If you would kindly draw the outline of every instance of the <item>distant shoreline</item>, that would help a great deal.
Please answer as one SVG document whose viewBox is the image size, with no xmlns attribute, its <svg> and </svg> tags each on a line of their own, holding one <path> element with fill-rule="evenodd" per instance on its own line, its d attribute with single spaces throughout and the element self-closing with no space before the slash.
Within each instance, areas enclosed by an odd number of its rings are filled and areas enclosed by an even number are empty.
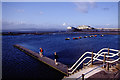
<svg viewBox="0 0 120 80">
<path fill-rule="evenodd" d="M 56 31 L 52 31 L 54 32 L 2 32 L 2 34 L 0 34 L 0 35 L 4 35 L 2 36 L 7 35 L 31 35 L 29 34 L 34 35 L 40 35 L 51 34 L 55 33 L 66 34 L 103 34 L 116 35 L 120 35 L 120 31 L 102 31 L 93 32 L 91 31 L 92 32 L 88 31 L 90 32 L 87 31 L 75 32 L 71 32 L 61 31 L 63 32 Z"/>
</svg>

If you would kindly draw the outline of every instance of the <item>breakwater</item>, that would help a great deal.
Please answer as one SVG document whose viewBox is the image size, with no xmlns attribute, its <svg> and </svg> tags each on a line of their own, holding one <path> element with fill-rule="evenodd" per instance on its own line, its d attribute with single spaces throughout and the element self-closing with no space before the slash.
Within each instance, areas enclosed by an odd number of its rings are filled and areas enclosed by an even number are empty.
<svg viewBox="0 0 120 80">
<path fill-rule="evenodd" d="M 15 47 L 29 55 L 40 61 L 49 66 L 55 69 L 56 70 L 57 70 L 66 75 L 67 75 L 68 71 L 67 73 L 68 69 L 67 71 L 68 68 L 66 67 L 68 66 L 63 64 L 59 62 L 58 61 L 58 65 L 55 65 L 54 60 L 53 60 L 49 58 L 44 56 L 42 57 L 41 58 L 39 54 L 28 49 L 16 44 L 16 45 L 13 46 Z"/>
</svg>

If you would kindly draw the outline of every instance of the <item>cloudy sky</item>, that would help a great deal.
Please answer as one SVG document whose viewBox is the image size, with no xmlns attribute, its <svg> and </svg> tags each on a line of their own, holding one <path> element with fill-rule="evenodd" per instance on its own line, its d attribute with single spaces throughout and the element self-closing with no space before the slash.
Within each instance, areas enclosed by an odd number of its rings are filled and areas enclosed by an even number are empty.
<svg viewBox="0 0 120 80">
<path fill-rule="evenodd" d="M 96 28 L 117 28 L 118 26 L 118 2 L 2 2 L 2 26 L 3 30 L 49 30 L 53 29 L 58 30 L 65 30 L 67 26 L 73 26 L 77 27 L 79 25 L 89 25 Z"/>
</svg>

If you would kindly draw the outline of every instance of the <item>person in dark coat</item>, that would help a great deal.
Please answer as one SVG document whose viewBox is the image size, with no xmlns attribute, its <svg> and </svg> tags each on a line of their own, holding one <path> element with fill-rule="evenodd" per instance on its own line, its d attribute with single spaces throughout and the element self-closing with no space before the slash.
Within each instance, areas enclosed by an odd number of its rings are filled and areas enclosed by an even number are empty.
<svg viewBox="0 0 120 80">
<path fill-rule="evenodd" d="M 54 52 L 54 59 L 55 57 L 54 62 L 55 60 L 55 65 L 58 65 L 57 61 L 58 57 L 59 56 L 55 53 L 57 52 Z"/>
</svg>

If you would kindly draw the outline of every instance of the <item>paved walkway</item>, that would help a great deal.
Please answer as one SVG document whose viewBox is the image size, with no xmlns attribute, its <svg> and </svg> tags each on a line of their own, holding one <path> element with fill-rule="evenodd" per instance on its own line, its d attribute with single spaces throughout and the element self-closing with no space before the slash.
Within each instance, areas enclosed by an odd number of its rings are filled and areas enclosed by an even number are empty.
<svg viewBox="0 0 120 80">
<path fill-rule="evenodd" d="M 87 78 L 103 70 L 105 70 L 98 66 L 94 66 L 92 67 L 87 67 L 84 69 L 83 69 L 80 71 L 71 75 L 71 76 L 65 78 L 75 78 L 73 79 L 77 78 L 81 78 L 82 74 L 85 74 L 84 78 Z"/>
</svg>

